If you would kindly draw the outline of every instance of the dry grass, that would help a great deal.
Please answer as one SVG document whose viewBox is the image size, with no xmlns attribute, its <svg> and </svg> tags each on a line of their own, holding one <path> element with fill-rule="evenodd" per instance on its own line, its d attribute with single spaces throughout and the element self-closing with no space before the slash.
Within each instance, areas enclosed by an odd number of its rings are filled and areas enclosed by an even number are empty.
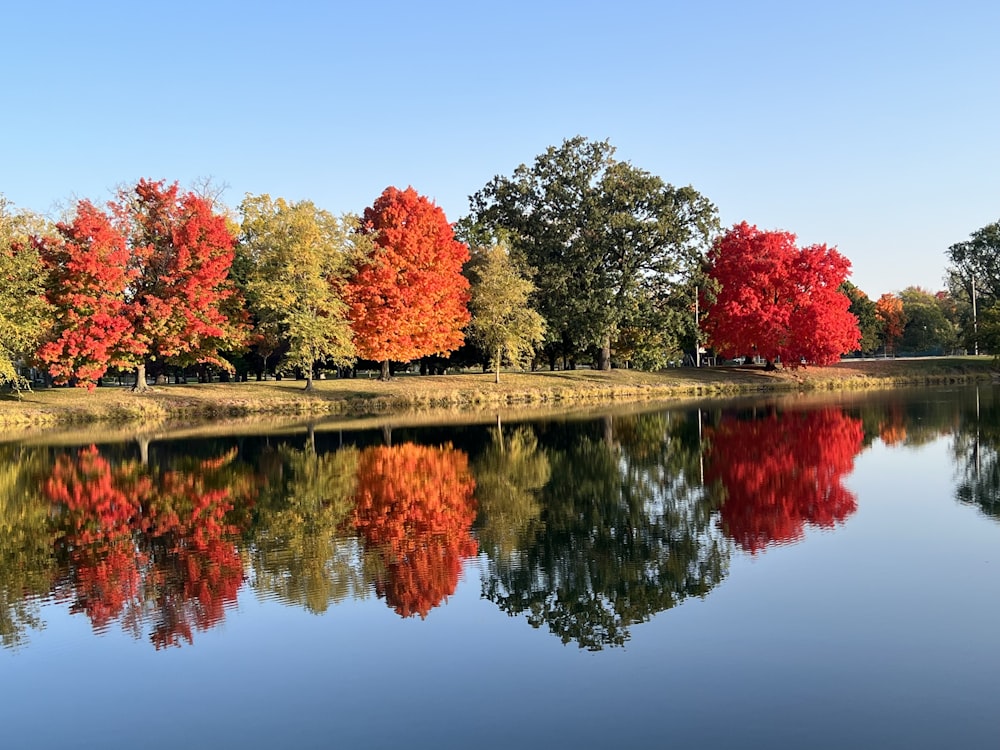
<svg viewBox="0 0 1000 750">
<path fill-rule="evenodd" d="M 605 372 L 589 370 L 502 374 L 500 385 L 493 382 L 493 374 L 469 373 L 440 376 L 401 375 L 386 383 L 366 378 L 317 381 L 314 393 L 303 392 L 303 381 L 279 381 L 158 386 L 141 396 L 121 387 L 105 387 L 89 392 L 82 389 L 56 388 L 0 397 L 0 424 L 8 428 L 82 425 L 95 422 L 149 426 L 170 422 L 230 421 L 252 416 L 309 417 L 332 415 L 396 414 L 405 412 L 494 410 L 498 407 L 544 407 L 724 396 L 763 392 L 865 389 L 940 383 L 960 383 L 991 379 L 995 372 L 993 360 L 985 356 L 904 360 L 850 361 L 827 367 L 767 372 L 757 367 L 725 368 L 679 368 L 652 373 L 624 370 Z"/>
</svg>

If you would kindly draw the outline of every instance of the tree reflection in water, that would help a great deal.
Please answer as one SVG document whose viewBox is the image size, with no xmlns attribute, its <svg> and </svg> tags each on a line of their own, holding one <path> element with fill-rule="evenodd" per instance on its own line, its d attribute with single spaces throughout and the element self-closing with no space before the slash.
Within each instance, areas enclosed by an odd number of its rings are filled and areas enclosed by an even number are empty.
<svg viewBox="0 0 1000 750">
<path fill-rule="evenodd" d="M 629 627 L 674 606 L 689 596 L 703 596 L 726 575 L 730 550 L 711 522 L 711 500 L 699 487 L 697 430 L 691 424 L 659 414 L 605 421 L 602 438 L 583 437 L 564 449 L 551 448 L 544 451 L 551 476 L 538 493 L 541 516 L 517 555 L 491 559 L 483 585 L 483 595 L 510 615 L 524 614 L 533 627 L 545 626 L 562 641 L 592 650 L 624 644 L 630 636 Z M 495 450 L 493 455 L 525 463 L 525 455 Z M 519 495 L 533 488 L 529 485 L 511 490 Z M 506 473 L 512 477 L 526 475 L 511 468 Z"/>
<path fill-rule="evenodd" d="M 206 630 L 222 620 L 226 607 L 235 604 L 236 594 L 243 581 L 243 562 L 233 537 L 240 529 L 227 518 L 237 502 L 248 501 L 253 485 L 245 471 L 234 468 L 235 450 L 211 460 L 180 458 L 161 470 L 131 459 L 114 465 L 94 447 L 58 456 L 43 492 L 56 509 L 56 557 L 63 572 L 56 593 L 72 601 L 72 611 L 85 613 L 99 632 L 116 619 L 137 637 L 147 625 L 152 627 L 149 637 L 157 648 L 191 642 L 194 630 Z"/>
<path fill-rule="evenodd" d="M 861 450 L 864 436 L 861 421 L 845 414 L 839 409 L 830 408 L 815 411 L 783 412 L 773 411 L 763 418 L 744 419 L 725 415 L 717 426 L 706 428 L 706 482 L 720 484 L 724 498 L 719 518 L 724 532 L 745 550 L 755 554 L 770 545 L 793 542 L 802 538 L 806 525 L 829 528 L 844 520 L 857 509 L 856 497 L 841 484 L 853 467 L 853 459 Z"/>
<path fill-rule="evenodd" d="M 470 531 L 477 511 L 473 494 L 476 483 L 469 470 L 467 453 L 450 446 L 432 447 L 407 443 L 402 445 L 373 447 L 363 450 L 358 460 L 356 500 L 353 521 L 367 548 L 366 561 L 373 573 L 377 593 L 404 618 L 416 614 L 423 618 L 455 590 L 464 560 L 477 554 L 477 544 Z"/>
</svg>

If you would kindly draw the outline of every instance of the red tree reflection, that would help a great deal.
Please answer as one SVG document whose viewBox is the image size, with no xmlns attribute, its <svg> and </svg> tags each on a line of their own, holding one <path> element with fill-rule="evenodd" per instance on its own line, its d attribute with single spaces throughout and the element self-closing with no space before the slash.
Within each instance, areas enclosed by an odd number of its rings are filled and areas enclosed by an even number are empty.
<svg viewBox="0 0 1000 750">
<path fill-rule="evenodd" d="M 448 445 L 438 448 L 410 444 L 366 449 L 359 458 L 357 494 L 353 522 L 369 549 L 377 555 L 382 569 L 376 578 L 376 591 L 404 618 L 418 613 L 422 618 L 456 589 L 463 559 L 477 554 L 477 544 L 469 531 L 477 513 L 473 496 L 475 482 L 469 470 L 467 454 Z"/>
<path fill-rule="evenodd" d="M 828 528 L 845 519 L 856 510 L 856 497 L 841 485 L 863 444 L 862 423 L 835 408 L 816 411 L 772 414 L 766 418 L 749 420 L 726 418 L 716 427 L 707 430 L 710 442 L 706 481 L 719 481 L 727 494 L 720 513 L 723 531 L 743 548 L 754 553 L 771 544 L 785 543 L 801 539 L 806 524 Z"/>
<path fill-rule="evenodd" d="M 237 501 L 248 501 L 253 484 L 246 475 L 233 469 L 234 451 L 213 460 L 188 462 L 168 470 L 156 471 L 136 461 L 126 461 L 114 466 L 92 446 L 73 455 L 60 455 L 45 486 L 46 495 L 59 509 L 58 551 L 68 568 L 66 579 L 75 612 L 86 612 L 96 630 L 103 630 L 113 619 L 138 632 L 146 621 L 152 625 L 151 640 L 157 648 L 192 640 L 192 630 L 205 630 L 223 620 L 225 607 L 234 604 L 244 577 L 242 560 L 232 538 L 240 529 L 226 520 Z"/>
</svg>

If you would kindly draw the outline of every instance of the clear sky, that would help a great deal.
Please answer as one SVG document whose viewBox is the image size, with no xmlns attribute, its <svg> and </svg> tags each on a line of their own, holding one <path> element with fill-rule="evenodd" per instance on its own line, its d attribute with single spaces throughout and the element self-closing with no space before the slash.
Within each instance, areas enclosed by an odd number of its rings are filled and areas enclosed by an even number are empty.
<svg viewBox="0 0 1000 750">
<path fill-rule="evenodd" d="M 55 214 L 75 197 L 104 202 L 116 185 L 147 177 L 189 184 L 205 176 L 230 186 L 223 199 L 235 206 L 247 192 L 309 200 L 335 213 L 360 212 L 389 185 L 411 186 L 436 200 L 453 222 L 468 212 L 468 195 L 571 136 L 610 140 L 620 157 L 676 185 L 691 184 L 718 206 L 724 226 L 740 221 L 795 232 L 802 243 L 833 244 L 853 262 L 853 281 L 873 298 L 912 285 L 943 289 L 947 247 L 1000 215 L 1000 2 L 862 1 L 581 0 L 372 2 L 63 2 L 0 0 L 3 117 L 0 121 L 0 191 L 19 207 Z"/>
</svg>

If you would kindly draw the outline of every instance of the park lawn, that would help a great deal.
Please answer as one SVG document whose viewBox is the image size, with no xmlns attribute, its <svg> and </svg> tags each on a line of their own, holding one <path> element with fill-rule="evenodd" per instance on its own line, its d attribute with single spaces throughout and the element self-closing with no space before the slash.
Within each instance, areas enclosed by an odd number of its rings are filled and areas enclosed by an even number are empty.
<svg viewBox="0 0 1000 750">
<path fill-rule="evenodd" d="M 373 414 L 435 409 L 474 410 L 505 406 L 547 406 L 739 395 L 746 393 L 800 390 L 837 390 L 973 382 L 993 379 L 996 369 L 992 357 L 939 357 L 901 360 L 849 360 L 827 367 L 807 367 L 766 372 L 762 367 L 671 368 L 656 373 L 627 370 L 598 371 L 587 369 L 560 371 L 504 372 L 498 385 L 492 373 L 468 372 L 438 376 L 400 375 L 385 383 L 369 377 L 315 381 L 315 391 L 304 392 L 304 381 L 286 380 L 264 382 L 160 385 L 141 395 L 119 385 L 92 389 L 53 388 L 0 396 L 0 425 L 15 426 L 111 422 L 153 424 L 165 421 L 213 421 L 257 415 L 285 416 Z"/>
</svg>

